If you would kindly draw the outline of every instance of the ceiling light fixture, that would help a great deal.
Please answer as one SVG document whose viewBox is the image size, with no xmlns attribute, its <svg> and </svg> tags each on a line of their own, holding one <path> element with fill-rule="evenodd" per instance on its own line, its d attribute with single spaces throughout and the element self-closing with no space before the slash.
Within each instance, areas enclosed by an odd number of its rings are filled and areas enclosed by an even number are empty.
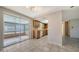
<svg viewBox="0 0 79 59">
<path fill-rule="evenodd" d="M 35 11 L 36 7 L 34 6 L 26 6 L 26 8 L 32 11 Z"/>
<path fill-rule="evenodd" d="M 76 6 L 74 6 L 69 7 L 72 8 Z"/>
<path fill-rule="evenodd" d="M 40 22 L 44 23 L 48 23 L 48 20 L 43 20 Z"/>
</svg>

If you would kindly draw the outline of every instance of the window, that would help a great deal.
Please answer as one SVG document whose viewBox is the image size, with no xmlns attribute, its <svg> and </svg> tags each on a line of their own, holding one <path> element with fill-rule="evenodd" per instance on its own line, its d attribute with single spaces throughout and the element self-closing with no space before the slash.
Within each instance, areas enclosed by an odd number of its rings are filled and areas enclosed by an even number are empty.
<svg viewBox="0 0 79 59">
<path fill-rule="evenodd" d="M 4 30 L 5 28 L 4 32 L 7 33 L 11 32 L 15 32 L 15 25 L 16 24 L 12 23 L 5 22 L 5 23 L 4 27 L 5 25 Z"/>
<path fill-rule="evenodd" d="M 15 19 L 14 21 L 15 17 L 14 16 L 6 15 L 4 15 L 4 33 L 10 33 L 15 32 Z"/>
<path fill-rule="evenodd" d="M 21 24 L 21 32 L 25 32 L 25 25 L 23 24 Z"/>
<path fill-rule="evenodd" d="M 29 35 L 27 34 L 29 34 L 28 30 L 29 32 L 29 27 L 28 23 L 29 25 L 28 21 L 19 17 L 14 16 L 10 15 L 4 14 L 4 46 L 6 46 L 17 43 L 18 42 L 28 39 L 29 39 Z"/>
<path fill-rule="evenodd" d="M 25 20 L 18 17 L 13 16 L 9 15 L 4 15 L 4 33 L 19 32 L 24 32 L 28 31 L 29 27 L 28 25 L 28 21 Z"/>
<path fill-rule="evenodd" d="M 16 32 L 20 32 L 20 24 L 16 24 Z"/>
</svg>

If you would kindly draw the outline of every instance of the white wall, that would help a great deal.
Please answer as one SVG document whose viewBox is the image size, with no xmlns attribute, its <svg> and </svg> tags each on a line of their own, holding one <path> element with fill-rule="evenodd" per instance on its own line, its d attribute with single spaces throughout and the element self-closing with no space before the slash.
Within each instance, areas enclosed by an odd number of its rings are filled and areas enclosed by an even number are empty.
<svg viewBox="0 0 79 59">
<path fill-rule="evenodd" d="M 75 8 L 72 8 L 68 10 L 64 10 L 63 13 L 63 21 L 65 21 L 75 19 L 79 19 L 79 8 L 77 7 L 73 7 Z"/>
<path fill-rule="evenodd" d="M 79 19 L 76 20 L 76 19 L 72 20 L 70 22 L 70 37 L 75 38 L 79 38 Z M 72 29 L 72 27 L 73 27 L 73 28 Z"/>
<path fill-rule="evenodd" d="M 60 12 L 56 12 L 51 14 L 47 16 L 46 16 L 48 20 L 48 39 L 49 43 L 57 45 L 62 46 L 62 12 L 58 11 Z"/>
</svg>

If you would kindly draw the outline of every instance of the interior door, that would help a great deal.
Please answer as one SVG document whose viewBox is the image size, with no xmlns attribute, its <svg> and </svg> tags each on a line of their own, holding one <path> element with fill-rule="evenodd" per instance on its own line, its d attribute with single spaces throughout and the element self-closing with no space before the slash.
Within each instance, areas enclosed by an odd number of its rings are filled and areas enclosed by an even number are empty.
<svg viewBox="0 0 79 59">
<path fill-rule="evenodd" d="M 66 21 L 65 24 L 65 36 L 70 36 L 69 29 L 69 21 Z"/>
</svg>

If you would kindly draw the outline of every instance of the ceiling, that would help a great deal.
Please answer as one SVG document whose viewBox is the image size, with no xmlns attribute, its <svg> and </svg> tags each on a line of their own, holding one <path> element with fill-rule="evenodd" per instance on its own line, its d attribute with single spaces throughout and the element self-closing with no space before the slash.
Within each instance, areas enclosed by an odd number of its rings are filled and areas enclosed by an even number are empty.
<svg viewBox="0 0 79 59">
<path fill-rule="evenodd" d="M 39 19 L 39 21 L 44 20 L 46 20 L 43 16 L 48 14 L 51 13 L 58 11 L 69 9 L 70 9 L 70 6 L 33 6 L 36 7 L 32 10 L 28 8 L 27 7 L 27 6 L 5 6 L 4 7 L 15 11 L 30 17 L 37 19 Z M 29 7 L 30 7 L 32 6 L 28 6 Z"/>
<path fill-rule="evenodd" d="M 65 7 L 61 6 L 63 7 L 59 6 L 36 6 L 34 11 L 33 11 L 29 9 L 25 6 L 6 6 L 4 7 L 18 12 L 28 16 L 34 18 L 39 17 L 43 15 L 45 15 L 49 13 L 54 12 L 65 9 L 68 9 L 70 7 Z"/>
</svg>

